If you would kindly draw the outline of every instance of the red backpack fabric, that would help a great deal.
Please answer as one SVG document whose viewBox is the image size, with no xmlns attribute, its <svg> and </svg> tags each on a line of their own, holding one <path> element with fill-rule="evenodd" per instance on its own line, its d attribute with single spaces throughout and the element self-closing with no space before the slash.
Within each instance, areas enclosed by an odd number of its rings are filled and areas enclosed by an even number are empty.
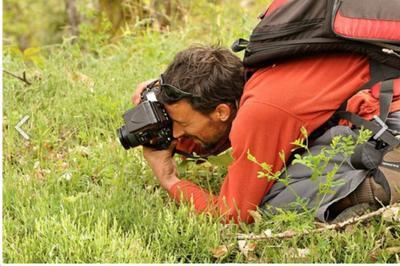
<svg viewBox="0 0 400 266">
<path fill-rule="evenodd" d="M 258 68 L 272 64 L 278 60 L 321 53 L 340 51 L 365 54 L 375 61 L 400 69 L 400 0 L 274 0 L 260 18 L 260 22 L 254 29 L 248 41 L 240 39 L 233 44 L 232 49 L 238 51 L 245 49 L 243 62 L 247 68 Z"/>
</svg>

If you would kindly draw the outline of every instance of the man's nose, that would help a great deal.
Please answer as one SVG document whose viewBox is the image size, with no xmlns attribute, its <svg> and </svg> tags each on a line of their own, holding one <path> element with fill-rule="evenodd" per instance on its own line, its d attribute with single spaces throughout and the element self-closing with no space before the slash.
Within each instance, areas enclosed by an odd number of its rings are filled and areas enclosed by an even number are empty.
<svg viewBox="0 0 400 266">
<path fill-rule="evenodd" d="M 176 123 L 173 123 L 173 137 L 175 138 L 179 138 L 184 136 L 185 134 L 185 133 L 182 127 Z"/>
</svg>

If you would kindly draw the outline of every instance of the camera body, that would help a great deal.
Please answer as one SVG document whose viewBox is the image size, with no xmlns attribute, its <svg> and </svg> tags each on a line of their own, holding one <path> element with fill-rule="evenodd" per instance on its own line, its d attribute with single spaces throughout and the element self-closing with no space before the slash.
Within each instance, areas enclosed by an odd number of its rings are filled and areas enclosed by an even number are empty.
<svg viewBox="0 0 400 266">
<path fill-rule="evenodd" d="M 118 137 L 122 145 L 125 149 L 133 148 L 140 145 L 146 146 L 160 150 L 168 148 L 173 140 L 172 131 L 172 122 L 167 113 L 163 105 L 157 100 L 156 96 L 158 88 L 147 88 L 142 92 L 141 101 L 137 106 L 125 112 L 123 116 L 125 123 L 122 127 L 117 130 Z"/>
</svg>

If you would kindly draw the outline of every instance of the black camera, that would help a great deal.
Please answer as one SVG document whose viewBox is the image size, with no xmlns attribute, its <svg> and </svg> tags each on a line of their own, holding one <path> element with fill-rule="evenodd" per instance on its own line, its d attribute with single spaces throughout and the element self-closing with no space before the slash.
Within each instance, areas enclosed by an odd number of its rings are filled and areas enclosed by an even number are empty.
<svg viewBox="0 0 400 266">
<path fill-rule="evenodd" d="M 163 105 L 157 100 L 156 95 L 158 91 L 154 86 L 153 88 L 147 88 L 142 92 L 141 101 L 136 107 L 128 110 L 123 116 L 125 123 L 122 127 L 117 130 L 118 137 L 122 145 L 125 149 L 133 148 L 137 146 L 142 145 L 160 150 L 168 148 L 173 140 L 172 131 L 172 123 Z"/>
</svg>

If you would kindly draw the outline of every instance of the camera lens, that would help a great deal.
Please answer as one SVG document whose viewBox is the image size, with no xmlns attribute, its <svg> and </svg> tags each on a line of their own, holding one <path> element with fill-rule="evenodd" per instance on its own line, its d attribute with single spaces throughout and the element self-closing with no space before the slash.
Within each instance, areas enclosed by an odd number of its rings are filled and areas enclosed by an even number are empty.
<svg viewBox="0 0 400 266">
<path fill-rule="evenodd" d="M 136 146 L 140 145 L 140 143 L 137 139 L 135 135 L 135 134 L 127 132 L 125 126 L 123 126 L 117 130 L 118 136 L 121 143 L 123 147 L 127 150 L 130 148 L 136 147 Z"/>
</svg>

